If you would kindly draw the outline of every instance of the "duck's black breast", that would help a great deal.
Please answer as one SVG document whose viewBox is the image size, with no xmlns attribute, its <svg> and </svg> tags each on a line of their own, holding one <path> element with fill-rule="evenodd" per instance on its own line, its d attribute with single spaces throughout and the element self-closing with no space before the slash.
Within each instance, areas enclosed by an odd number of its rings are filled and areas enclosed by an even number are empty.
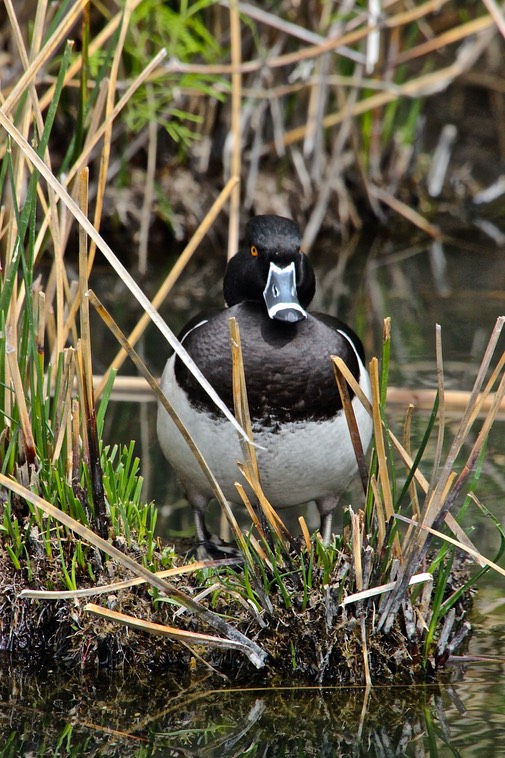
<svg viewBox="0 0 505 758">
<path fill-rule="evenodd" d="M 233 411 L 231 348 L 228 319 L 233 316 L 239 324 L 250 411 L 253 422 L 268 428 L 290 421 L 325 420 L 333 417 L 342 407 L 330 355 L 340 355 L 358 381 L 360 372 L 356 352 L 341 330 L 355 339 L 358 354 L 362 354 L 361 343 L 345 324 L 328 316 L 311 315 L 296 324 L 281 323 L 269 318 L 263 304 L 248 302 L 233 306 L 192 328 L 183 339 L 184 346 L 208 380 L 229 408 Z M 214 404 L 180 359 L 176 357 L 175 368 L 176 380 L 183 389 L 192 405 L 214 417 L 220 415 Z"/>
</svg>

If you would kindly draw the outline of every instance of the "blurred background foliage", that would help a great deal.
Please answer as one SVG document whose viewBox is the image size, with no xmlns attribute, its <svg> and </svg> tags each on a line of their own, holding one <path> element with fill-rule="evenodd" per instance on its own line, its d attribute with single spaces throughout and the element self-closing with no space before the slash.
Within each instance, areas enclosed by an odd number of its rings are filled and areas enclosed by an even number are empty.
<svg viewBox="0 0 505 758">
<path fill-rule="evenodd" d="M 329 229 L 345 237 L 365 223 L 385 223 L 392 214 L 429 232 L 422 219 L 438 214 L 442 199 L 456 216 L 476 195 L 496 180 L 505 155 L 505 141 L 501 127 L 504 112 L 503 39 L 486 2 L 478 0 L 413 3 L 402 0 L 329 2 L 287 0 L 267 3 L 240 3 L 242 92 L 240 121 L 242 204 L 245 214 L 271 211 L 293 216 L 306 225 L 304 247 L 309 250 L 320 229 Z M 72 56 L 77 65 L 64 90 L 51 139 L 53 170 L 64 172 L 81 149 L 90 121 L 111 74 L 116 78 L 116 104 L 162 47 L 167 55 L 130 97 L 114 121 L 108 172 L 109 192 L 105 202 L 105 224 L 122 239 L 136 237 L 142 213 L 149 213 L 153 250 L 161 239 L 187 240 L 230 174 L 231 128 L 231 60 L 230 1 L 158 2 L 154 0 L 103 1 L 86 4 L 67 35 L 75 41 Z M 3 65 L 2 90 L 5 99 L 23 71 L 23 63 L 11 29 L 14 16 L 28 48 L 34 44 L 34 29 L 39 30 L 32 7 L 12 0 L 0 10 L 0 47 Z M 75 3 L 38 3 L 46 9 L 42 35 L 46 40 Z M 40 95 L 51 86 L 61 63 L 60 46 L 39 71 L 35 85 Z M 92 185 L 100 155 L 99 143 L 91 155 Z M 152 184 L 154 192 L 148 208 L 142 207 L 146 184 Z M 401 203 L 422 214 L 413 220 Z M 449 124 L 455 128 L 449 135 L 443 129 Z M 433 177 L 435 160 L 441 175 Z M 380 11 L 374 20 L 373 7 Z"/>
</svg>

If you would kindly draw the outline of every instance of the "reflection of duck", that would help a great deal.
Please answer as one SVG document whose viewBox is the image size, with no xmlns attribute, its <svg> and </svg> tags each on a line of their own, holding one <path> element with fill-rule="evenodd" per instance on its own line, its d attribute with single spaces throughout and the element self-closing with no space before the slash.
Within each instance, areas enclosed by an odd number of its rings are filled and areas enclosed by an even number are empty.
<svg viewBox="0 0 505 758">
<path fill-rule="evenodd" d="M 360 340 L 346 324 L 330 316 L 305 312 L 315 293 L 315 278 L 311 262 L 300 250 L 300 232 L 297 224 L 286 218 L 267 215 L 255 217 L 247 223 L 245 244 L 228 264 L 224 279 L 224 295 L 228 308 L 213 314 L 201 315 L 187 325 L 180 338 L 187 351 L 229 408 L 233 409 L 231 355 L 228 320 L 232 315 L 237 319 L 240 330 L 248 397 L 262 485 L 266 496 L 274 507 L 296 506 L 315 499 L 321 516 L 321 533 L 326 543 L 330 539 L 332 513 L 357 466 L 329 355 L 340 355 L 368 396 L 370 391 L 369 377 L 364 366 L 364 352 Z M 178 357 L 174 355 L 168 361 L 162 377 L 162 387 L 196 442 L 228 499 L 235 503 L 239 499 L 234 483 L 240 477 L 236 462 L 241 456 L 237 434 Z M 209 548 L 210 535 L 205 525 L 204 512 L 213 493 L 196 460 L 164 409 L 160 407 L 158 414 L 158 434 L 163 453 L 178 474 L 195 516 L 197 540 L 202 547 Z M 355 397 L 353 402 L 364 449 L 368 445 L 371 435 L 371 419 Z"/>
</svg>

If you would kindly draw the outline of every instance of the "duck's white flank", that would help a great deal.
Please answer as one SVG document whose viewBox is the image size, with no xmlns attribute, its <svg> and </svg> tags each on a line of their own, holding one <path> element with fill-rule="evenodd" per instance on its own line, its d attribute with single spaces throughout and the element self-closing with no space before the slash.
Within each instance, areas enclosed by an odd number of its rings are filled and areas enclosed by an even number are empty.
<svg viewBox="0 0 505 758">
<path fill-rule="evenodd" d="M 340 411 L 332 420 L 285 423 L 276 431 L 261 431 L 253 428 L 254 440 L 262 449 L 257 450 L 261 481 L 266 496 L 274 507 L 279 508 L 298 505 L 330 495 L 339 496 L 357 471 L 357 464 L 344 413 Z M 234 503 L 239 501 L 234 481 L 245 483 L 237 465 L 242 458 L 238 437 L 232 426 L 224 417 L 210 419 L 208 414 L 192 406 L 176 381 L 174 371 L 175 355 L 168 361 L 160 385 L 196 442 L 228 500 Z M 164 454 L 175 470 L 203 496 L 212 498 L 212 490 L 192 453 L 167 413 L 161 407 L 158 416 L 158 436 Z M 372 419 L 355 396 L 352 401 L 363 446 L 367 449 L 372 431 Z M 370 398 L 370 379 L 357 353 L 360 369 L 360 385 L 366 396 Z M 348 336 L 342 331 L 343 336 L 352 344 Z"/>
</svg>

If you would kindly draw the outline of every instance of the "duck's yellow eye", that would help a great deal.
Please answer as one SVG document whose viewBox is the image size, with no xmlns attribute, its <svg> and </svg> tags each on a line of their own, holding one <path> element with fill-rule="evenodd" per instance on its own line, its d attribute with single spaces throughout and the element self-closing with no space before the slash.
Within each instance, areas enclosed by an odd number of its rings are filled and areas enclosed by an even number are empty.
<svg viewBox="0 0 505 758">
<path fill-rule="evenodd" d="M 255 257 L 259 256 L 258 255 L 258 250 L 255 245 L 251 245 L 250 248 L 250 254 Z"/>
</svg>

